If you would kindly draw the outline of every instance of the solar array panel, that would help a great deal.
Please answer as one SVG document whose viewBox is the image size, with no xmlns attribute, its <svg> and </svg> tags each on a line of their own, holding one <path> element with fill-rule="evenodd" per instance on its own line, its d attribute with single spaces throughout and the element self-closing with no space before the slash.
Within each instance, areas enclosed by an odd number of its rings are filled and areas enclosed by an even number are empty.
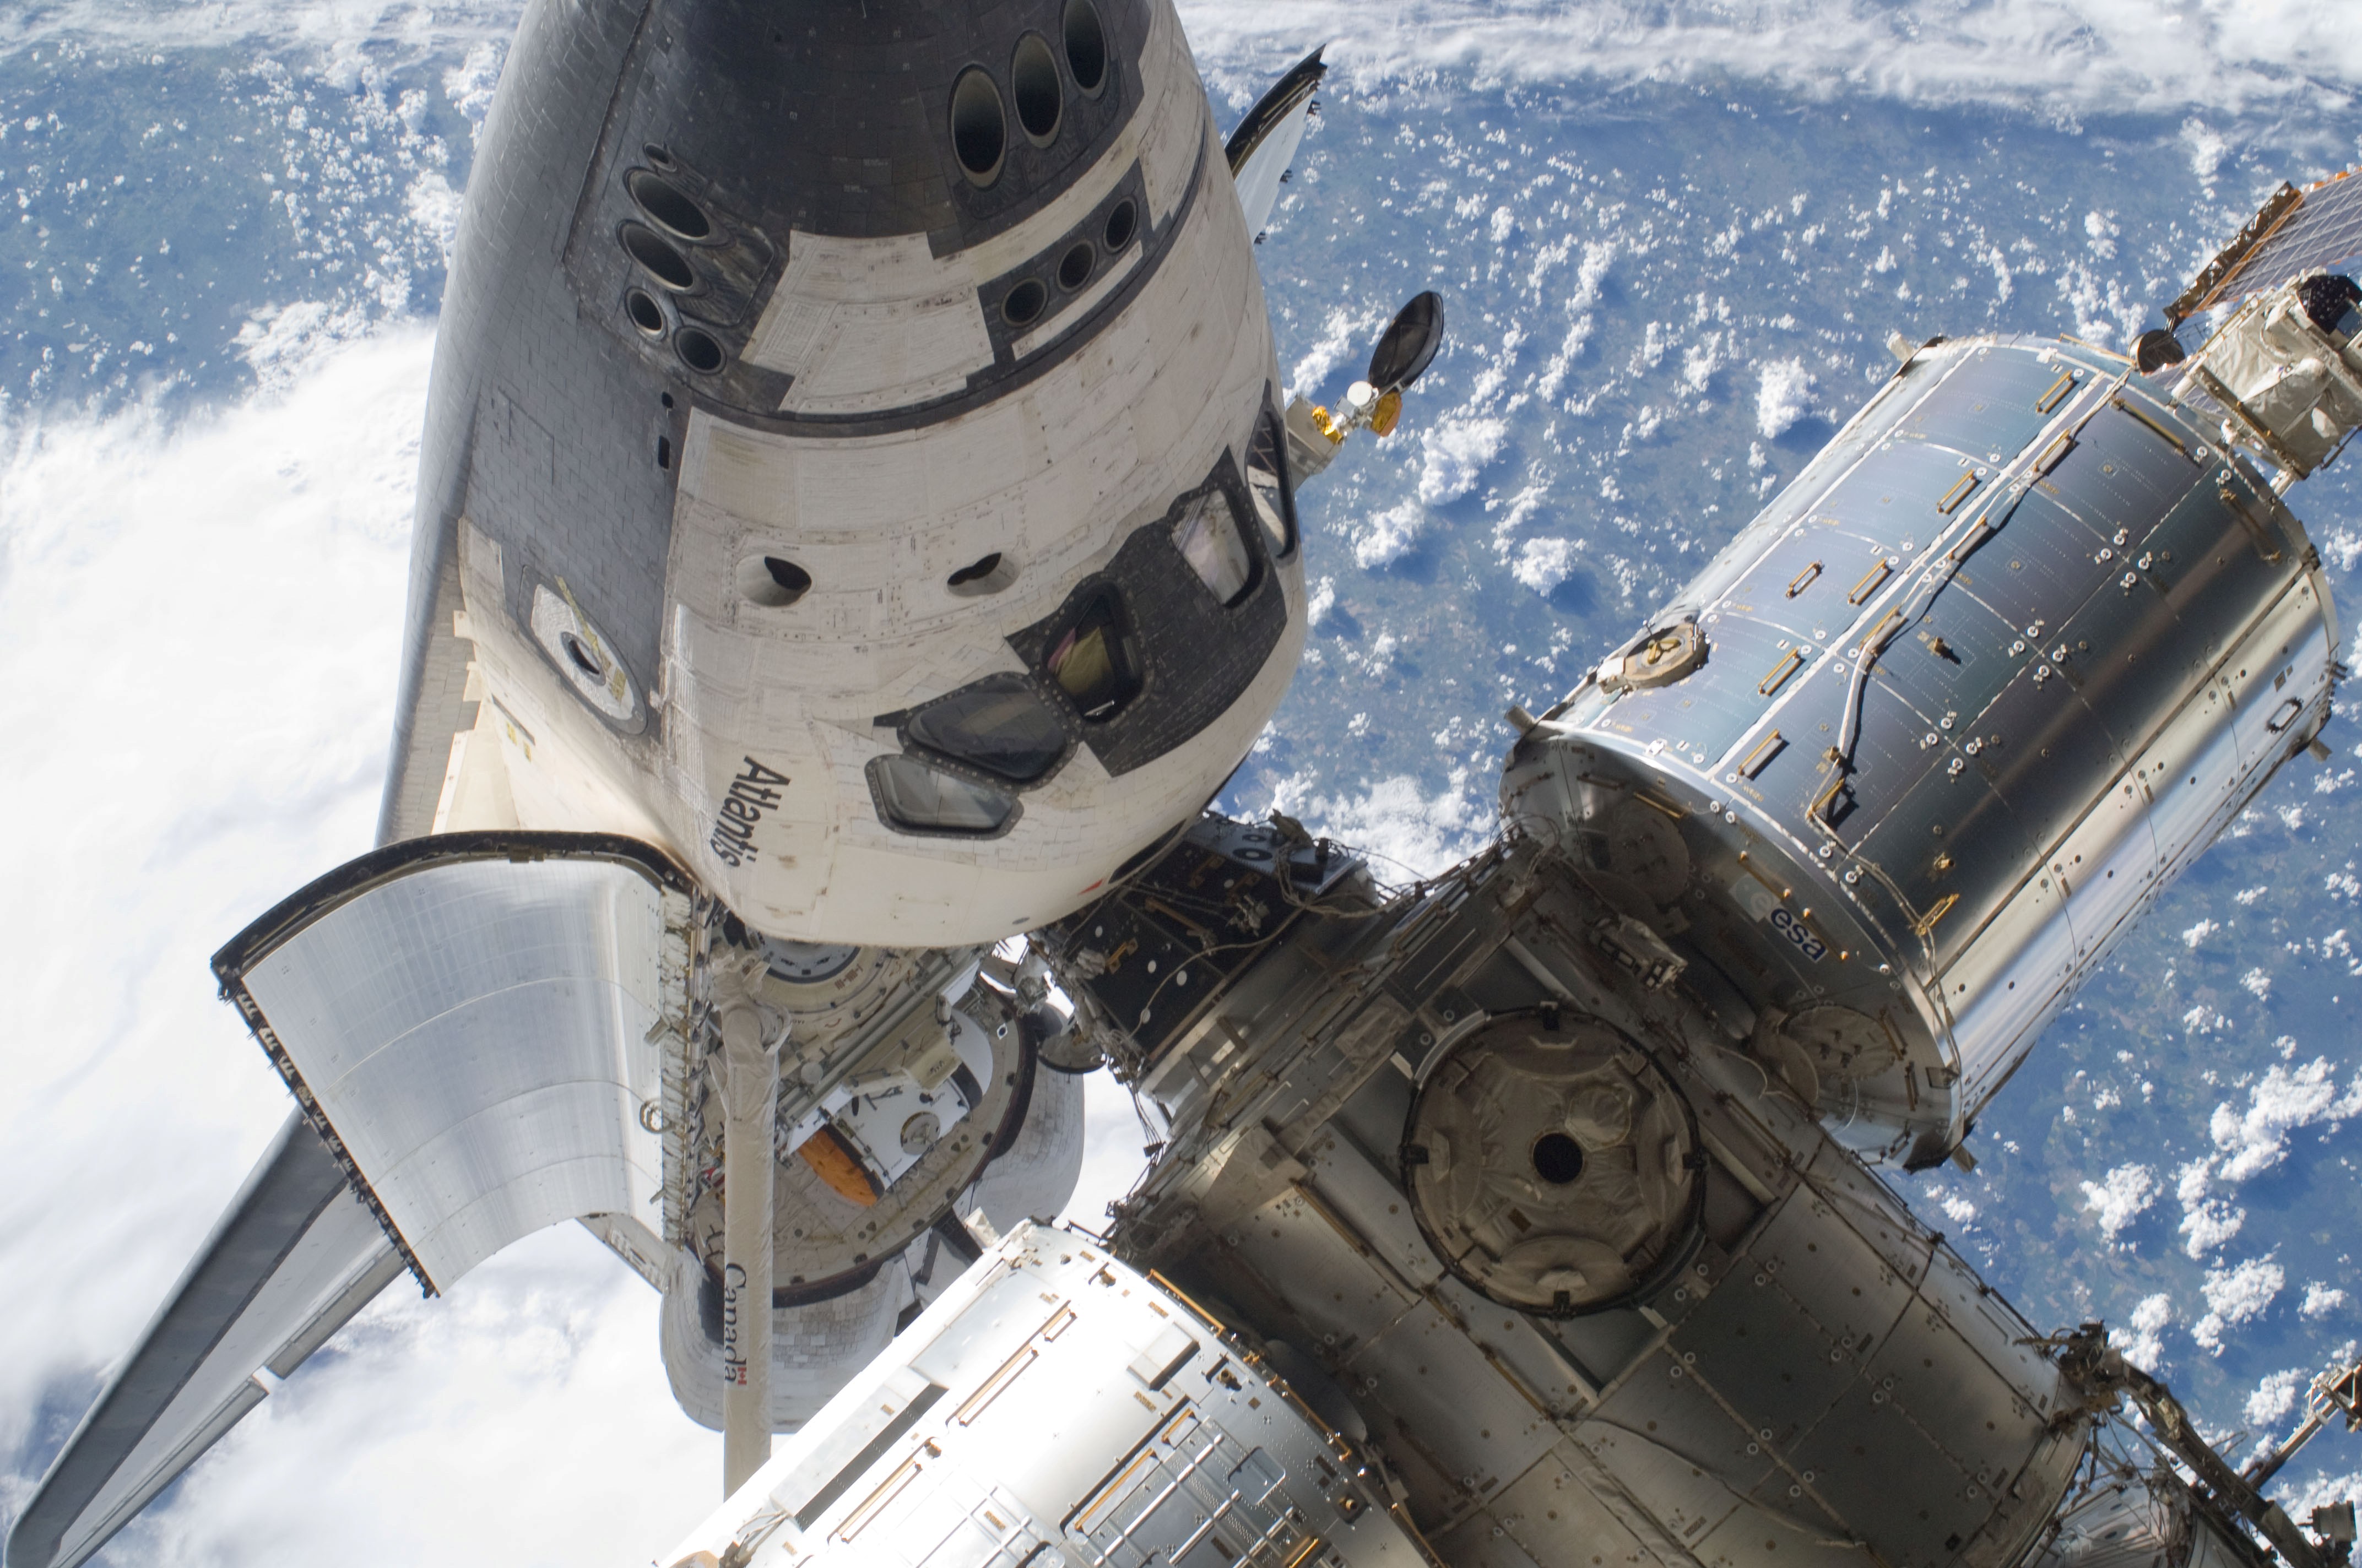
<svg viewBox="0 0 2362 1568">
<path fill-rule="evenodd" d="M 2362 255 L 2362 169 L 2349 170 L 2301 192 L 2283 184 L 2245 230 L 2210 265 L 2168 312 L 2169 320 L 2180 321 L 2208 308 L 2234 304 L 2316 268 L 2335 268 Z"/>
</svg>

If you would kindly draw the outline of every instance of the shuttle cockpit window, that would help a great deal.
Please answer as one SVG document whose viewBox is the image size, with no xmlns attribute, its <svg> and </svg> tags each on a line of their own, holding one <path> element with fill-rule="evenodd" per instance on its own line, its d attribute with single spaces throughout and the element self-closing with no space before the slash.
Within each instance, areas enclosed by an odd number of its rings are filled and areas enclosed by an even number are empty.
<svg viewBox="0 0 2362 1568">
<path fill-rule="evenodd" d="M 1230 710 L 1266 667 L 1287 625 L 1287 598 L 1237 447 L 1218 452 L 1202 480 L 1134 526 L 1108 562 L 1055 611 L 1009 637 L 1010 647 L 1064 720 L 1061 698 L 1072 702 L 1070 734 L 1112 776 L 1121 776 L 1185 745 Z"/>
<path fill-rule="evenodd" d="M 1099 723 L 1114 717 L 1138 692 L 1142 684 L 1134 655 L 1126 635 L 1120 606 L 1112 591 L 1101 591 L 1087 600 L 1067 628 L 1054 638 L 1043 665 L 1087 721 Z"/>
<path fill-rule="evenodd" d="M 1023 675 L 1004 673 L 987 677 L 911 712 L 904 730 L 910 742 L 1016 784 L 1034 783 L 1054 770 L 1068 750 L 1069 739 L 1065 726 Z"/>
<path fill-rule="evenodd" d="M 1016 799 L 1003 792 L 949 774 L 908 756 L 892 755 L 875 757 L 868 766 L 867 776 L 880 819 L 891 827 L 911 834 L 979 837 L 996 836 L 1012 825 L 1021 811 Z"/>
<path fill-rule="evenodd" d="M 1246 487 L 1258 519 L 1268 536 L 1270 551 L 1275 559 L 1286 560 L 1295 549 L 1296 525 L 1291 483 L 1286 469 L 1286 442 L 1277 415 L 1267 405 L 1260 414 L 1248 442 L 1245 469 Z"/>
<path fill-rule="evenodd" d="M 1174 543 L 1203 583 L 1225 607 L 1240 602 L 1254 580 L 1254 566 L 1231 496 L 1220 486 L 1212 486 L 1183 502 L 1172 530 Z"/>
</svg>

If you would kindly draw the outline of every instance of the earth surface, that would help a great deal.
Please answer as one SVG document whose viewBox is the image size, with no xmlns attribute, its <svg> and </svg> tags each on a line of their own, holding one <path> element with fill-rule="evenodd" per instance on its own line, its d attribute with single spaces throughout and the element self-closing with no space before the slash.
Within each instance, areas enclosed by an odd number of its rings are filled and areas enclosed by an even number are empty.
<svg viewBox="0 0 2362 1568">
<path fill-rule="evenodd" d="M 1321 111 L 1259 253 L 1287 381 L 1316 399 L 1339 397 L 1393 306 L 1424 287 L 1445 296 L 1451 337 L 1390 441 L 1357 443 L 1303 500 L 1317 626 L 1293 690 L 1222 803 L 1240 814 L 1281 807 L 1411 873 L 1438 869 L 1485 841 L 1509 703 L 1540 710 L 1710 558 L 1892 370 L 1884 338 L 2003 330 L 2125 345 L 2280 179 L 2318 179 L 2362 158 L 2362 47 L 2302 5 L 1454 5 L 1412 0 L 1352 11 L 1217 1 L 1183 9 L 1224 127 L 1299 53 L 1333 35 Z M 284 1115 L 284 1094 L 208 980 L 211 948 L 287 890 L 369 846 L 389 733 L 417 433 L 446 250 L 515 11 L 510 5 L 53 0 L 0 16 L 0 730 L 6 730 L 0 1136 L 0 1518 L 13 1515 Z M 2362 1125 L 2361 733 L 2336 722 L 2331 760 L 2289 765 L 2054 1027 L 1976 1131 L 1977 1168 L 1893 1179 L 2038 1327 L 2104 1319 L 2239 1456 L 2301 1417 L 2304 1385 L 2362 1332 L 2356 1126 Z M 660 1551 L 717 1500 L 719 1443 L 672 1406 L 655 1352 L 655 1297 L 568 1226 L 521 1243 L 434 1303 L 392 1291 L 313 1360 L 110 1549 L 113 1563 L 638 1562 Z M 2292 494 L 2354 614 L 2362 502 L 2341 464 Z M 1091 1220 L 1138 1168 L 1140 1132 L 1120 1092 L 1095 1082 L 1091 1162 L 1072 1213 Z M 2362 1490 L 2362 1441 L 2333 1430 L 2286 1473 L 2290 1510 Z"/>
</svg>

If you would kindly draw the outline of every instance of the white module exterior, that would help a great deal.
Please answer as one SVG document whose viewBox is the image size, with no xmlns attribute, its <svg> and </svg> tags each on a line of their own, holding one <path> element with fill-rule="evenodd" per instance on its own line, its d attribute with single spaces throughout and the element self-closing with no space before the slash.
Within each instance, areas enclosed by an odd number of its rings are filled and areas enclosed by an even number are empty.
<svg viewBox="0 0 2362 1568">
<path fill-rule="evenodd" d="M 684 1568 L 709 1568 L 724 1559 L 756 1568 L 796 1562 L 925 1568 L 1144 1568 L 1152 1561 L 1175 1568 L 1414 1568 L 1425 1562 L 1345 1441 L 1176 1297 L 1077 1234 L 1027 1224 L 997 1245 L 763 1469 L 662 1561 Z"/>
</svg>

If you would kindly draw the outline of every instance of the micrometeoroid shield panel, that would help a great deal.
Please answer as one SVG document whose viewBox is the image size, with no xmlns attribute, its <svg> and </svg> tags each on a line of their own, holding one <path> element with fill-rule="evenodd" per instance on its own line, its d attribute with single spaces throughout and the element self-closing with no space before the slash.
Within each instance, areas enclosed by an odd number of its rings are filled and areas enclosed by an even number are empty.
<svg viewBox="0 0 2362 1568">
<path fill-rule="evenodd" d="M 680 944 L 687 901 L 651 873 L 655 854 L 584 853 L 593 835 L 466 834 L 415 841 L 363 858 L 289 900 L 304 908 L 254 942 L 244 936 L 215 965 L 298 1099 L 425 1286 L 440 1290 L 508 1242 L 552 1223 L 592 1213 L 624 1216 L 660 1234 L 661 1149 L 641 1111 L 660 1098 L 657 1038 L 679 1012 L 686 966 Z M 510 860 L 499 847 L 524 836 L 568 841 L 547 858 Z"/>
<path fill-rule="evenodd" d="M 1147 1568 L 1152 1562 L 1179 1568 L 1416 1568 L 1428 1562 L 1386 1508 L 1387 1497 L 1363 1457 L 1209 1320 L 1153 1278 L 1114 1262 L 1085 1237 L 1026 1223 L 988 1252 L 663 1562 L 678 1564 L 909 1564 L 912 1568 Z"/>
<path fill-rule="evenodd" d="M 1637 796 L 1676 825 L 1694 874 L 1679 901 L 1690 942 L 1738 985 L 1759 1019 L 1757 1047 L 1802 1010 L 1843 1007 L 1874 1051 L 1803 1044 L 1820 1070 L 1806 1084 L 1854 1146 L 1923 1162 L 1940 1156 L 2125 927 L 2326 721 L 2337 635 L 2324 581 L 2304 529 L 2249 465 L 2111 355 L 2029 339 L 1979 339 L 1923 349 L 1649 629 L 1694 626 L 1705 657 L 1672 683 L 1634 684 L 1619 654 L 1513 757 L 1504 793 L 1512 818 L 1583 839 Z M 1595 867 L 1616 871 L 1613 830 L 1588 848 Z"/>
</svg>

